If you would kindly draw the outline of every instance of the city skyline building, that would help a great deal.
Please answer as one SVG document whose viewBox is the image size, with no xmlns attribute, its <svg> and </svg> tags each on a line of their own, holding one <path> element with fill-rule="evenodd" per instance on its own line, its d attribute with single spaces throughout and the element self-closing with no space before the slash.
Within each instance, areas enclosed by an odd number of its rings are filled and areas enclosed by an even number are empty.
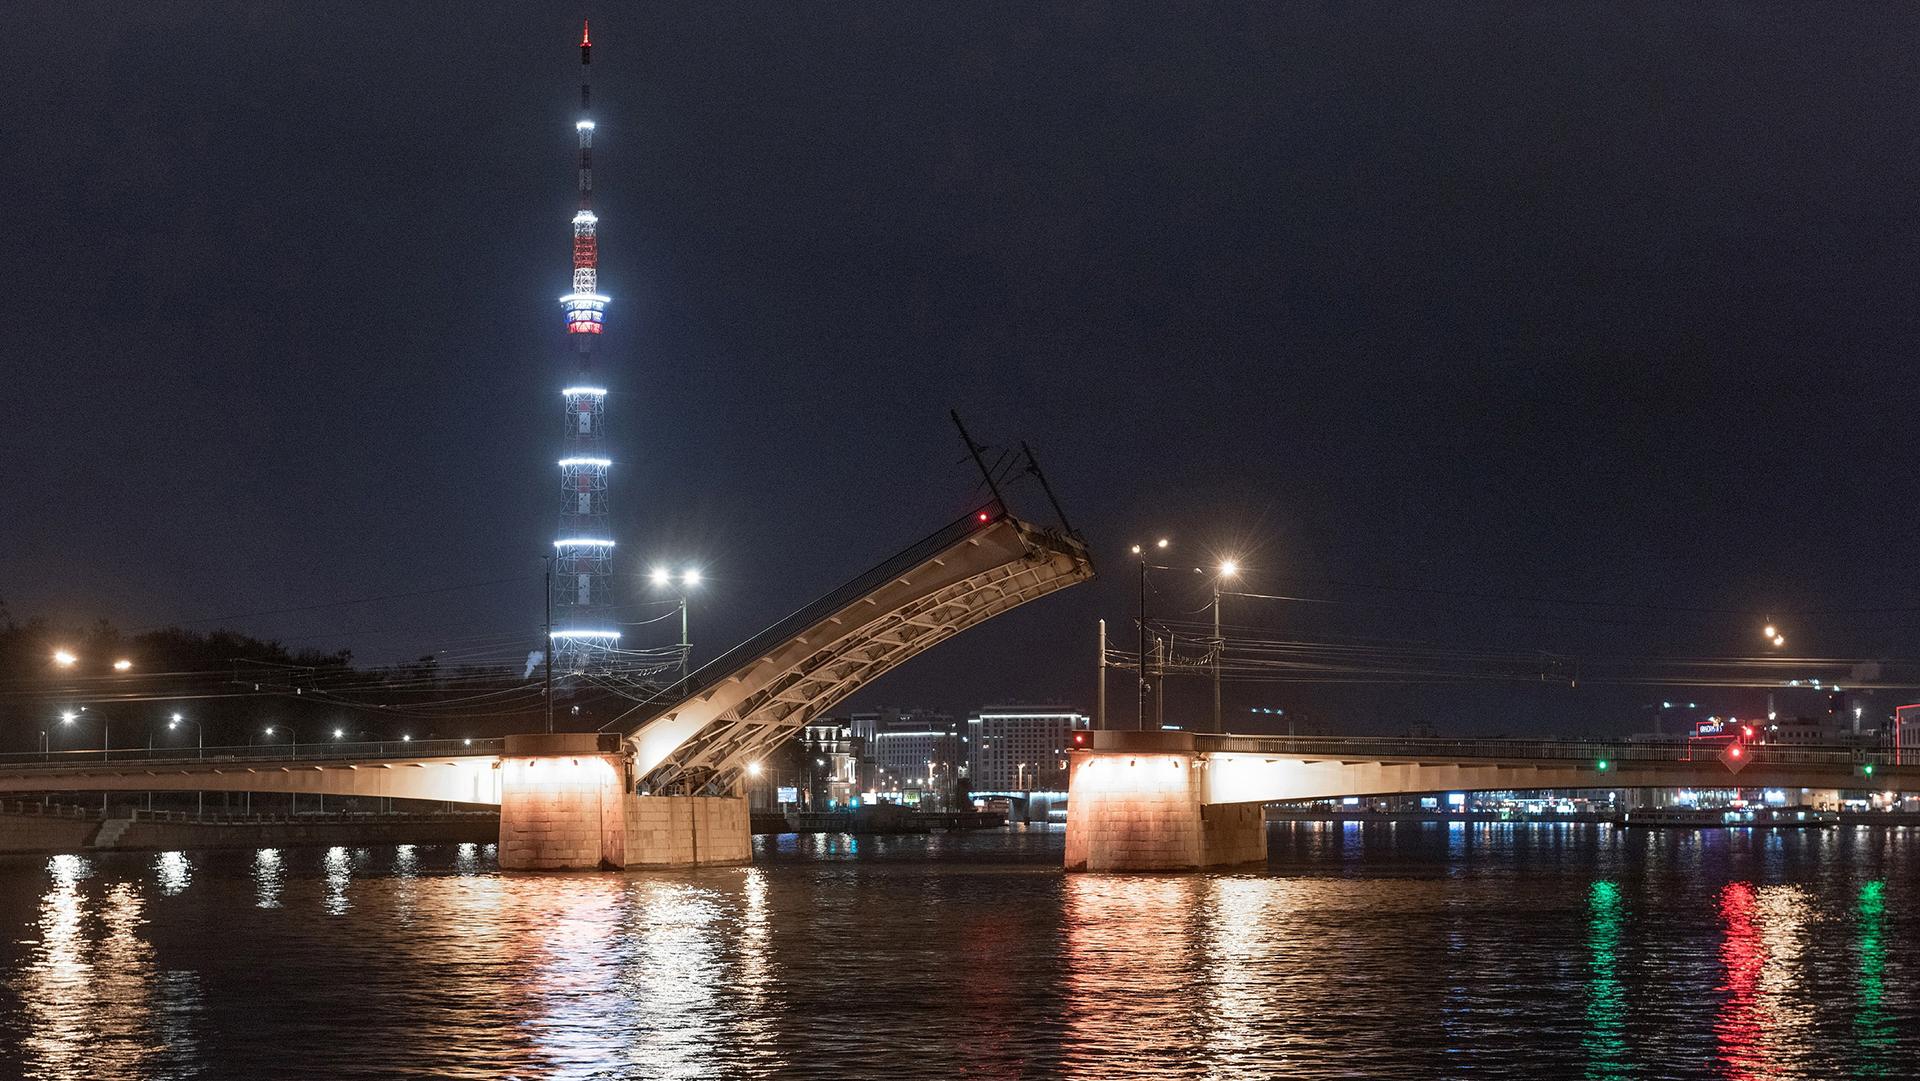
<svg viewBox="0 0 1920 1081">
<path fill-rule="evenodd" d="M 974 793 L 1022 793 L 1040 791 L 1064 792 L 1067 786 L 1066 766 L 1074 732 L 1091 729 L 1091 717 L 1078 710 L 1057 706 L 1004 706 L 979 709 L 967 720 L 967 744 L 970 754 L 969 779 Z"/>
<path fill-rule="evenodd" d="M 611 463 L 604 437 L 607 389 L 595 366 L 595 345 L 601 340 L 608 297 L 601 293 L 598 280 L 597 217 L 593 208 L 592 147 L 595 125 L 591 115 L 590 78 L 591 51 L 590 26 L 584 22 L 579 44 L 581 65 L 580 115 L 576 122 L 578 153 L 578 208 L 572 220 L 572 290 L 560 298 L 572 362 L 562 394 L 564 405 L 558 531 L 553 543 L 550 583 L 550 654 L 555 668 L 569 673 L 604 666 L 620 636 L 612 621 L 611 576 L 615 543 L 610 526 L 608 501 Z"/>
</svg>

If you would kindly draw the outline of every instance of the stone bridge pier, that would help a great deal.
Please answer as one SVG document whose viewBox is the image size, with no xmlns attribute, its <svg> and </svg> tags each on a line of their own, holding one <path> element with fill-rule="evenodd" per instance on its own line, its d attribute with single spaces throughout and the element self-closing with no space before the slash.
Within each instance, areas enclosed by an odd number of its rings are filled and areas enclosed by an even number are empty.
<svg viewBox="0 0 1920 1081">
<path fill-rule="evenodd" d="M 501 760 L 499 862 L 502 870 L 573 870 L 658 868 L 747 863 L 751 856 L 750 816 L 746 796 L 640 796 L 633 791 L 630 761 L 617 734 L 559 733 L 508 737 Z"/>
<path fill-rule="evenodd" d="M 1264 863 L 1267 853 L 1263 806 L 1259 803 L 1207 804 L 1207 758 L 1195 750 L 1193 738 L 1185 733 L 1099 732 L 1092 751 L 1075 751 L 1070 758 L 1065 864 L 1069 871 L 1181 871 Z"/>
</svg>

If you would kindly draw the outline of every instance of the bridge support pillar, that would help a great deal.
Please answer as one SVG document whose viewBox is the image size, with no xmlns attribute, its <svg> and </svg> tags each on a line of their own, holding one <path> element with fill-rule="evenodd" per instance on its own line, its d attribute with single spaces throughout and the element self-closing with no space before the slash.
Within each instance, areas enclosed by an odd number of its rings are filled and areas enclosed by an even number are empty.
<svg viewBox="0 0 1920 1081">
<path fill-rule="evenodd" d="M 605 746 L 598 733 L 556 733 L 507 737 L 501 761 L 501 808 L 498 855 L 502 870 L 578 870 L 622 867 L 626 860 L 625 772 L 616 737 Z"/>
<path fill-rule="evenodd" d="M 1145 742 L 1136 737 L 1159 734 L 1128 733 L 1141 750 L 1074 752 L 1070 766 L 1065 864 L 1068 870 L 1103 871 L 1188 871 L 1265 862 L 1266 834 L 1261 804 L 1203 804 L 1205 757 L 1192 751 L 1191 736 L 1168 734 L 1168 738 Z"/>
<path fill-rule="evenodd" d="M 617 736 L 586 733 L 508 736 L 502 760 L 499 860 L 502 870 L 577 870 L 672 867 L 748 863 L 751 858 L 750 815 L 746 796 L 641 796 L 628 791 L 626 761 Z"/>
</svg>

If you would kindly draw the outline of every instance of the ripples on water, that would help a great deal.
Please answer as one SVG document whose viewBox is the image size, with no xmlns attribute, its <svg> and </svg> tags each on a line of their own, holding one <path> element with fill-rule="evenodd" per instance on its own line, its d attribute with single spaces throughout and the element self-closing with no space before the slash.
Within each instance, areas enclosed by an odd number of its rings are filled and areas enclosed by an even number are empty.
<svg viewBox="0 0 1920 1081">
<path fill-rule="evenodd" d="M 1789 833 L 1633 832 L 1591 826 L 1275 825 L 1267 874 L 1191 876 L 1062 875 L 1057 830 L 902 838 L 762 838 L 755 866 L 656 874 L 498 875 L 491 846 L 415 846 L 65 856 L 0 859 L 0 914 L 10 926 L 0 957 L 0 1070 L 34 1078 L 280 1077 L 588 1078 L 1065 1076 L 1114 1077 L 1910 1078 L 1920 1074 L 1916 995 L 1920 831 L 1851 829 Z"/>
</svg>

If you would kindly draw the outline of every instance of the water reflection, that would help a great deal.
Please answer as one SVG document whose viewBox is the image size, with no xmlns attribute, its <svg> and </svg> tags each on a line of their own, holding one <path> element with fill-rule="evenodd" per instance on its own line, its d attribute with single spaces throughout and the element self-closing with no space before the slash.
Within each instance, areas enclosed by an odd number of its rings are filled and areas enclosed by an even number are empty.
<svg viewBox="0 0 1920 1081">
<path fill-rule="evenodd" d="M 259 849 L 255 854 L 252 873 L 255 886 L 256 907 L 263 909 L 272 909 L 280 907 L 280 898 L 284 873 L 282 856 L 279 849 Z"/>
<path fill-rule="evenodd" d="M 734 974 L 727 982 L 739 991 L 739 1008 L 733 1011 L 737 1024 L 731 1041 L 744 1065 L 766 1068 L 778 1063 L 778 1028 L 775 1010 L 769 907 L 769 887 L 766 872 L 749 866 L 744 872 L 741 884 L 741 908 L 738 931 L 733 937 L 737 957 Z"/>
<path fill-rule="evenodd" d="M 37 926 L 39 939 L 29 966 L 13 984 L 26 1016 L 26 1035 L 22 1046 L 28 1067 L 53 1076 L 78 1076 L 90 1057 L 88 1043 L 93 1026 L 89 1011 L 72 1007 L 90 997 L 88 943 L 81 934 L 85 905 L 79 882 L 92 871 L 87 861 L 76 855 L 55 855 L 47 863 L 50 886 L 41 898 Z"/>
<path fill-rule="evenodd" d="M 1625 1015 L 1625 994 L 1619 977 L 1618 960 L 1622 929 L 1621 898 L 1619 887 L 1609 880 L 1593 883 L 1589 893 L 1587 1023 L 1583 1044 L 1587 1054 L 1586 1077 L 1611 1081 L 1631 1075 L 1626 1063 L 1626 1045 L 1623 1035 Z"/>
<path fill-rule="evenodd" d="M 1746 882 L 1731 882 L 1720 891 L 1719 912 L 1724 928 L 1720 954 L 1725 977 L 1719 989 L 1724 997 L 1714 1025 L 1719 1057 L 1728 1076 L 1738 1079 L 1753 1078 L 1767 1066 L 1760 1054 L 1761 1022 L 1758 1000 L 1759 976 L 1765 961 L 1764 948 L 1756 922 L 1756 898 L 1754 888 Z"/>
<path fill-rule="evenodd" d="M 1891 1054 L 1894 1049 L 1894 1028 L 1885 1005 L 1886 943 L 1884 881 L 1874 880 L 1861 885 L 1855 913 L 1858 941 L 1858 998 L 1854 1023 L 1860 1060 L 1858 1070 L 1862 1076 L 1886 1077 L 1894 1075 Z"/>
<path fill-rule="evenodd" d="M 1203 1047 L 1195 1010 L 1194 977 L 1188 919 L 1207 880 L 1192 876 L 1139 876 L 1073 875 L 1065 880 L 1063 922 L 1066 932 L 1064 963 L 1066 1036 L 1062 1054 L 1070 1073 L 1084 1073 L 1099 1065 L 1105 1072 L 1130 1062 L 1145 1070 L 1152 1061 L 1151 1047 Z"/>
<path fill-rule="evenodd" d="M 710 893 L 690 883 L 655 880 L 637 884 L 634 894 L 637 910 L 636 956 L 624 982 L 624 991 L 636 1010 L 645 1010 L 649 1022 L 633 1044 L 634 1059 L 659 1078 L 709 1077 L 719 1072 L 725 1048 L 716 1031 L 716 986 L 722 976 L 718 962 L 716 921 L 720 911 Z"/>
<path fill-rule="evenodd" d="M 348 892 L 352 876 L 352 864 L 347 848 L 336 846 L 328 849 L 323 862 L 326 889 L 323 908 L 329 915 L 338 916 L 346 914 L 351 907 Z"/>
<path fill-rule="evenodd" d="M 98 929 L 89 931 L 85 881 L 93 871 L 86 859 L 65 854 L 48 860 L 48 887 L 41 897 L 35 954 L 20 974 L 9 982 L 29 1023 L 17 1063 L 27 1076 L 94 1081 L 181 1075 L 198 1053 L 193 1024 L 201 1005 L 197 980 L 190 972 L 158 972 L 153 947 L 144 936 L 146 902 L 135 880 L 107 883 L 95 917 Z"/>
<path fill-rule="evenodd" d="M 191 879 L 191 865 L 184 853 L 179 851 L 161 852 L 154 859 L 154 870 L 163 895 L 170 896 L 176 895 L 187 889 Z"/>
</svg>

